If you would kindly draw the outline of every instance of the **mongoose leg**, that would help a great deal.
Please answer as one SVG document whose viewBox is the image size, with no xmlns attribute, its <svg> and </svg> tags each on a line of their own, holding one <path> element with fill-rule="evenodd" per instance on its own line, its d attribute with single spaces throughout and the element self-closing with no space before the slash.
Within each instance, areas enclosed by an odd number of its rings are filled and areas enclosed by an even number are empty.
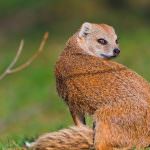
<svg viewBox="0 0 150 150">
<path fill-rule="evenodd" d="M 98 143 L 100 144 L 96 144 L 95 147 L 96 150 L 113 150 L 113 148 L 112 147 L 107 145 L 104 143 Z"/>
<path fill-rule="evenodd" d="M 95 130 L 96 124 L 95 120 L 93 123 L 93 130 Z"/>
<path fill-rule="evenodd" d="M 84 115 L 81 113 L 70 110 L 70 112 L 72 116 L 74 122 L 76 126 L 81 126 L 86 125 L 86 123 Z"/>
<path fill-rule="evenodd" d="M 100 122 L 96 122 L 95 126 L 94 135 L 94 139 L 95 149 L 98 150 L 113 150 L 113 146 L 111 145 L 109 140 L 108 139 L 109 134 L 110 136 L 109 130 L 109 126 L 108 128 L 107 124 L 101 122 L 100 124 Z"/>
</svg>

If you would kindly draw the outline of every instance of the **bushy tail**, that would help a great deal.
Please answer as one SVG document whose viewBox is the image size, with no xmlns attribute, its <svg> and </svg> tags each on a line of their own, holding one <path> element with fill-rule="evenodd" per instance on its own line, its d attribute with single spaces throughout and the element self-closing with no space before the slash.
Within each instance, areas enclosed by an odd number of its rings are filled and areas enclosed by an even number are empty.
<svg viewBox="0 0 150 150">
<path fill-rule="evenodd" d="M 41 136 L 34 142 L 32 143 L 26 143 L 26 145 L 29 149 L 36 150 L 94 150 L 93 141 L 93 130 L 88 127 L 84 126 L 82 127 L 72 127 L 68 129 L 64 129 L 57 132 L 48 133 Z"/>
</svg>

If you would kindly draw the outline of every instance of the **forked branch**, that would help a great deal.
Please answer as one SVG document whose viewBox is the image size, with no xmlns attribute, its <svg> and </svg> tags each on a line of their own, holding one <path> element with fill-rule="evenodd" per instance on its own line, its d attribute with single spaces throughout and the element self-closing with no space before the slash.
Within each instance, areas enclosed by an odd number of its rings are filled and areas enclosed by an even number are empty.
<svg viewBox="0 0 150 150">
<path fill-rule="evenodd" d="M 44 47 L 48 38 L 48 33 L 47 31 L 44 35 L 42 40 L 38 49 L 26 62 L 15 68 L 13 68 L 16 64 L 18 60 L 19 59 L 23 49 L 24 44 L 24 40 L 21 40 L 19 47 L 16 54 L 14 58 L 10 64 L 0 76 L 0 80 L 1 80 L 8 75 L 11 74 L 18 72 L 26 68 L 31 65 L 33 61 L 37 58 L 44 49 Z"/>
</svg>

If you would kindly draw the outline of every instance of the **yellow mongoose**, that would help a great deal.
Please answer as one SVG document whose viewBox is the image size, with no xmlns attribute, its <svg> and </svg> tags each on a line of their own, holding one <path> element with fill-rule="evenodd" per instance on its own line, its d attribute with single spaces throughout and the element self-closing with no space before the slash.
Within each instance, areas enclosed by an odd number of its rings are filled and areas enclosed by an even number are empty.
<svg viewBox="0 0 150 150">
<path fill-rule="evenodd" d="M 104 24 L 100 24 L 84 23 L 79 31 L 70 38 L 65 48 L 56 64 L 56 68 L 55 72 L 56 76 L 57 88 L 59 94 L 65 101 L 69 107 L 71 114 L 76 125 L 81 126 L 85 124 L 84 115 L 87 114 L 92 115 L 95 122 L 95 130 L 94 142 L 96 150 L 111 150 L 116 147 L 129 149 L 133 147 L 140 148 L 144 148 L 150 145 L 150 84 L 136 73 L 124 66 L 110 60 L 110 58 L 117 56 L 120 51 L 118 47 L 117 35 L 116 35 L 114 30 L 111 26 Z"/>
</svg>

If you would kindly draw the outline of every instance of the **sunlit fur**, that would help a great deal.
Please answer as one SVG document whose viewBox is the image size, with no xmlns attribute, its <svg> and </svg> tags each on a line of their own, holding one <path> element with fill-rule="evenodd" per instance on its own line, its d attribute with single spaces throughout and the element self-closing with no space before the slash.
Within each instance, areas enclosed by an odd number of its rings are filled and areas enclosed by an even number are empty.
<svg viewBox="0 0 150 150">
<path fill-rule="evenodd" d="M 93 118 L 96 123 L 95 130 L 95 134 L 94 141 L 96 150 L 111 150 L 116 147 L 129 149 L 135 147 L 138 149 L 144 148 L 150 145 L 150 84 L 139 75 L 133 71 L 122 65 L 118 63 L 99 57 L 98 50 L 100 51 L 100 54 L 107 51 L 103 46 L 99 45 L 99 47 L 95 48 L 97 44 L 95 39 L 105 36 L 111 44 L 108 46 L 109 56 L 111 53 L 110 51 L 116 47 L 115 41 L 117 37 L 113 30 L 110 26 L 104 25 L 98 25 L 92 24 L 90 30 L 98 32 L 98 34 L 92 33 L 83 34 L 79 34 L 81 30 L 71 37 L 67 43 L 65 48 L 56 64 L 55 74 L 56 76 L 57 89 L 59 94 L 64 100 L 69 107 L 71 113 L 73 118 L 76 125 L 81 126 L 84 122 L 84 115 L 88 114 L 93 116 Z M 86 42 L 86 36 L 89 36 L 89 38 Z M 91 51 L 93 55 L 89 55 Z M 87 27 L 87 31 L 89 31 Z"/>
</svg>

